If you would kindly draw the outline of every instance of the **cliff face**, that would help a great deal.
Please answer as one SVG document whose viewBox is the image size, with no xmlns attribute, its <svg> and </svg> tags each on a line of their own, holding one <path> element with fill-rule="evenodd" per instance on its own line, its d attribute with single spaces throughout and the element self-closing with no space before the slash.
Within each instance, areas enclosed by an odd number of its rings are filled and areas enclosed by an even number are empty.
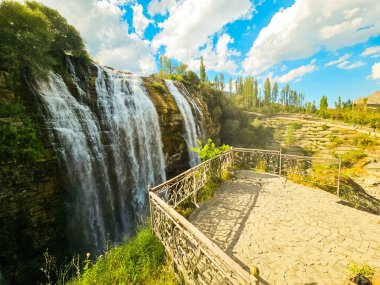
<svg viewBox="0 0 380 285">
<path fill-rule="evenodd" d="M 25 284 L 32 283 L 41 277 L 40 268 L 43 262 L 43 254 L 47 249 L 61 261 L 67 254 L 67 227 L 66 223 L 69 209 L 68 205 L 68 189 L 64 188 L 65 175 L 62 171 L 59 160 L 52 146 L 51 135 L 44 121 L 45 111 L 41 100 L 33 87 L 25 82 L 22 83 L 23 91 L 16 97 L 11 90 L 11 84 L 3 72 L 0 77 L 0 104 L 19 101 L 26 107 L 25 112 L 22 116 L 30 118 L 33 127 L 31 132 L 35 134 L 42 154 L 30 160 L 20 158 L 10 159 L 4 158 L 0 163 L 0 225 L 2 229 L 0 233 L 0 282 L 1 276 L 13 284 Z M 167 179 L 190 167 L 187 147 L 184 138 L 184 125 L 183 118 L 173 97 L 162 80 L 151 77 L 143 78 L 144 86 L 157 111 L 161 131 Z M 71 62 L 67 61 L 67 72 L 63 72 L 62 77 L 71 94 L 78 99 L 81 95 L 78 91 L 77 84 L 90 95 L 88 105 L 95 105 L 96 100 L 95 81 L 98 75 L 96 66 L 92 64 L 85 68 L 80 62 Z M 207 130 L 211 124 L 206 105 L 200 97 L 194 96 L 194 100 L 204 116 L 196 116 L 198 125 L 204 128 L 203 133 L 208 136 Z M 20 127 L 20 123 L 17 118 L 10 117 L 6 114 L 0 114 L 0 125 L 5 131 L 11 126 Z M 76 79 L 71 75 L 74 67 Z M 95 112 L 101 112 L 95 108 Z"/>
</svg>

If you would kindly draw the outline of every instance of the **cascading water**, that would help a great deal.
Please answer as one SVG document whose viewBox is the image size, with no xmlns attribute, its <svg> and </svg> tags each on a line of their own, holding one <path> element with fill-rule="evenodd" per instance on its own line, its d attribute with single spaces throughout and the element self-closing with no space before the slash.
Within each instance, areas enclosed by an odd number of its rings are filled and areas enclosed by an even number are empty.
<svg viewBox="0 0 380 285">
<path fill-rule="evenodd" d="M 68 211 L 70 217 L 68 223 L 68 235 L 76 251 L 90 251 L 97 254 L 103 250 L 107 240 L 121 241 L 124 235 L 132 233 L 136 224 L 147 214 L 147 185 L 160 183 L 165 180 L 165 165 L 157 112 L 145 91 L 141 78 L 125 73 L 121 73 L 98 66 L 98 75 L 95 82 L 96 96 L 92 97 L 80 88 L 73 73 L 74 82 L 79 94 L 79 99 L 73 96 L 60 76 L 52 73 L 48 81 L 39 84 L 39 92 L 46 111 L 46 123 L 51 132 L 54 146 L 59 156 L 66 179 L 66 187 L 71 196 Z"/>
<path fill-rule="evenodd" d="M 184 137 L 187 144 L 189 157 L 190 166 L 193 167 L 201 162 L 198 155 L 192 151 L 192 147 L 193 148 L 197 147 L 197 139 L 196 122 L 189 103 L 181 92 L 180 92 L 172 80 L 164 80 L 170 92 L 173 96 L 175 100 L 182 115 L 184 121 L 185 127 L 185 131 Z"/>
</svg>

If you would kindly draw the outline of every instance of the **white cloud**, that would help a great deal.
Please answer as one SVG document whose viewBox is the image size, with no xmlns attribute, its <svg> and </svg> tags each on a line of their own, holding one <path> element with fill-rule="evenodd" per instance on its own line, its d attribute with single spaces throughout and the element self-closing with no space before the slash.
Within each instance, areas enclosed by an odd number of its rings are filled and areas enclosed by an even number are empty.
<svg viewBox="0 0 380 285">
<path fill-rule="evenodd" d="M 353 55 L 351 54 L 346 54 L 342 56 L 336 60 L 331 61 L 325 64 L 326 67 L 334 65 L 337 65 L 347 60 L 348 59 Z"/>
<path fill-rule="evenodd" d="M 170 16 L 158 26 L 163 30 L 155 36 L 152 43 L 155 48 L 162 46 L 166 46 L 166 55 L 188 64 L 194 58 L 199 58 L 201 48 L 208 45 L 211 36 L 220 31 L 227 23 L 232 22 L 238 19 L 247 18 L 251 17 L 253 8 L 252 3 L 248 0 L 233 1 L 227 0 L 204 0 L 201 2 L 197 0 L 189 0 L 181 2 L 170 10 Z"/>
<path fill-rule="evenodd" d="M 150 23 L 152 23 L 153 22 L 143 15 L 143 8 L 141 4 L 136 4 L 132 6 L 133 12 L 133 26 L 137 35 L 141 38 L 142 38 L 145 30 Z"/>
<path fill-rule="evenodd" d="M 229 44 L 235 41 L 227 34 L 222 34 L 218 39 L 218 40 L 214 48 L 211 39 L 207 44 L 206 48 L 199 52 L 199 56 L 203 56 L 205 65 L 208 70 L 220 71 L 220 72 L 224 71 L 230 73 L 236 73 L 237 65 L 231 58 L 235 56 L 239 56 L 240 54 L 237 50 L 228 48 Z M 189 68 L 195 71 L 199 71 L 200 61 L 194 59 L 189 62 Z"/>
<path fill-rule="evenodd" d="M 348 61 L 344 61 L 342 62 L 337 65 L 338 67 L 338 68 L 342 69 L 349 70 L 361 67 L 365 65 L 365 63 L 361 61 L 357 61 L 353 63 L 351 63 Z"/>
<path fill-rule="evenodd" d="M 325 64 L 326 67 L 335 65 L 339 68 L 342 69 L 349 70 L 361 67 L 365 65 L 365 63 L 361 61 L 357 61 L 353 63 L 351 63 L 347 60 L 353 55 L 351 54 L 345 54 L 336 60 L 331 61 Z"/>
<path fill-rule="evenodd" d="M 253 44 L 243 63 L 244 69 L 248 72 L 255 75 L 263 72 L 280 62 L 287 60 L 295 60 L 309 57 L 323 49 L 334 50 L 366 41 L 370 37 L 379 34 L 380 28 L 380 1 L 368 0 L 335 1 L 327 0 L 297 0 L 292 6 L 276 13 L 271 20 L 268 26 L 262 29 Z"/>
<path fill-rule="evenodd" d="M 169 10 L 175 6 L 177 1 L 175 0 L 153 0 L 149 3 L 148 7 L 148 11 L 149 15 L 153 16 L 158 15 L 166 15 L 169 11 Z"/>
<path fill-rule="evenodd" d="M 297 82 L 301 81 L 301 78 L 306 74 L 314 72 L 317 68 L 315 64 L 317 60 L 312 60 L 309 64 L 301 66 L 295 69 L 290 70 L 289 72 L 279 77 L 275 77 L 271 80 L 281 83 L 285 83 L 293 81 Z"/>
<path fill-rule="evenodd" d="M 379 80 L 380 78 L 380 62 L 377 62 L 379 63 L 375 63 L 372 67 L 372 68 L 371 72 L 372 71 L 370 78 L 372 79 Z"/>
<path fill-rule="evenodd" d="M 375 58 L 380 57 L 380 46 L 374 46 L 372 47 L 367 48 L 362 52 L 361 56 L 369 56 L 373 58 Z"/>
<path fill-rule="evenodd" d="M 54 0 L 42 0 L 43 3 L 57 10 L 73 25 L 77 28 L 86 42 L 86 46 L 91 55 L 102 64 L 107 65 L 123 70 L 141 74 L 148 74 L 155 71 L 155 60 L 153 52 L 148 41 L 141 40 L 137 35 L 128 33 L 128 24 L 120 18 L 126 13 L 121 7 L 122 4 L 126 4 L 132 2 L 129 0 L 113 0 L 103 1 L 83 0 L 79 1 L 75 0 L 58 1 Z"/>
</svg>

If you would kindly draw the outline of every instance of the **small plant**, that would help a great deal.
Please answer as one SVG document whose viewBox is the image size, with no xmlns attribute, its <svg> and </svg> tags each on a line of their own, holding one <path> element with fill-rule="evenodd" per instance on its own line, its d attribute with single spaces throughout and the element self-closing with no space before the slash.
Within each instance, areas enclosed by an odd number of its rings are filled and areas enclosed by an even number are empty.
<svg viewBox="0 0 380 285">
<path fill-rule="evenodd" d="M 362 276 L 370 277 L 374 275 L 375 271 L 374 269 L 365 263 L 361 263 L 351 262 L 348 266 L 347 274 L 350 276 L 355 276 L 359 274 L 364 275 Z"/>
<path fill-rule="evenodd" d="M 368 135 L 360 135 L 356 137 L 355 136 L 354 141 L 356 145 L 357 146 L 363 149 L 370 148 L 377 145 L 378 143 L 377 139 Z"/>
<path fill-rule="evenodd" d="M 327 125 L 325 124 L 321 126 L 322 131 L 325 131 L 329 129 L 330 127 Z"/>
<path fill-rule="evenodd" d="M 213 141 L 209 138 L 206 143 L 206 144 L 203 145 L 201 140 L 197 141 L 199 147 L 197 148 L 193 148 L 193 151 L 199 154 L 200 160 L 205 161 L 215 157 L 218 155 L 230 150 L 231 147 L 227 145 L 223 145 L 220 147 L 216 147 Z"/>
</svg>

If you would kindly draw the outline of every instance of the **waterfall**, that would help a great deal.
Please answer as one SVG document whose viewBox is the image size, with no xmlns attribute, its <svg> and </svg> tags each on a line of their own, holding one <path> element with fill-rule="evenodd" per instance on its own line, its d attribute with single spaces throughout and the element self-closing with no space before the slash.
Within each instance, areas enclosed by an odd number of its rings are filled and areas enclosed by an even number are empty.
<svg viewBox="0 0 380 285">
<path fill-rule="evenodd" d="M 147 213 L 148 193 L 147 184 L 157 184 L 165 180 L 165 165 L 157 112 L 144 89 L 142 79 L 139 77 L 98 66 L 98 72 L 95 82 L 95 94 L 90 94 L 79 87 L 74 68 L 70 68 L 79 96 L 73 96 L 63 80 L 59 75 L 51 73 L 48 81 L 39 83 L 39 93 L 45 109 L 46 126 L 51 130 L 51 138 L 55 149 L 60 159 L 61 167 L 65 178 L 65 187 L 70 196 L 68 208 L 68 236 L 75 249 L 82 252 L 89 251 L 98 254 L 102 252 L 107 241 L 121 241 L 125 235 L 133 233 L 135 227 Z"/>
<path fill-rule="evenodd" d="M 196 124 L 194 116 L 191 108 L 188 101 L 175 85 L 173 81 L 169 80 L 164 80 L 170 92 L 173 96 L 175 100 L 182 115 L 185 127 L 185 132 L 184 137 L 187 144 L 190 163 L 190 166 L 193 167 L 201 162 L 197 154 L 192 151 L 192 147 L 193 148 L 197 147 L 197 137 Z"/>
</svg>

